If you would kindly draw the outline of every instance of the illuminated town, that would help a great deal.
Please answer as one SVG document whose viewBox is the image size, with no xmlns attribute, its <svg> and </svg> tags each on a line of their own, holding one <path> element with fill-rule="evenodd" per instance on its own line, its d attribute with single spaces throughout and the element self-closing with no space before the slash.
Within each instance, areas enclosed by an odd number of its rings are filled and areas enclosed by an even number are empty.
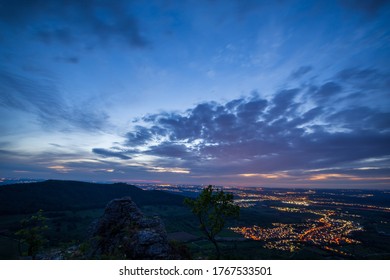
<svg viewBox="0 0 390 280">
<path fill-rule="evenodd" d="M 274 189 L 258 187 L 216 186 L 216 188 L 233 194 L 235 204 L 241 207 L 240 219 L 233 221 L 229 224 L 220 240 L 254 242 L 262 249 L 272 250 L 272 254 L 279 254 L 285 256 L 297 255 L 306 257 L 307 249 L 316 256 L 344 258 L 370 258 L 383 257 L 388 258 L 390 245 L 390 192 L 386 190 L 340 190 L 318 189 Z M 202 191 L 205 185 L 173 184 L 145 183 L 136 183 L 128 182 L 146 191 L 157 190 L 168 192 L 194 198 Z M 0 183 L 19 182 L 28 182 L 32 179 L 1 178 Z M 194 233 L 188 230 L 189 235 Z M 173 228 L 177 230 L 176 224 Z"/>
<path fill-rule="evenodd" d="M 266 241 L 264 247 L 270 249 L 275 249 L 293 252 L 300 249 L 301 244 L 307 243 L 313 245 L 322 247 L 323 249 L 335 251 L 335 249 L 329 246 L 333 245 L 356 244 L 360 242 L 349 237 L 350 233 L 354 231 L 362 231 L 363 229 L 358 223 L 343 219 L 333 218 L 338 215 L 333 211 L 314 211 L 295 208 L 291 208 L 273 207 L 279 211 L 303 213 L 311 213 L 319 216 L 319 219 L 309 219 L 305 222 L 301 224 L 291 224 L 273 223 L 271 228 L 262 228 L 255 225 L 251 227 L 237 227 L 229 228 L 234 232 L 242 234 L 246 238 L 261 241 Z M 348 254 L 338 250 L 340 254 Z"/>
<path fill-rule="evenodd" d="M 249 208 L 262 203 L 262 207 L 274 209 L 280 212 L 288 213 L 311 214 L 317 218 L 308 218 L 300 223 L 272 223 L 272 226 L 262 226 L 256 225 L 232 227 L 230 229 L 234 232 L 243 235 L 245 238 L 260 241 L 264 248 L 293 252 L 300 250 L 305 245 L 310 245 L 344 256 L 348 256 L 351 254 L 342 250 L 342 246 L 350 244 L 360 244 L 361 242 L 350 236 L 355 232 L 364 231 L 364 228 L 355 220 L 361 218 L 361 216 L 349 213 L 346 209 L 359 209 L 365 211 L 371 211 L 390 212 L 390 208 L 376 205 L 357 203 L 351 203 L 332 199 L 332 195 L 334 196 L 341 195 L 336 193 L 326 193 L 327 197 L 321 196 L 315 196 L 316 191 L 311 190 L 307 191 L 261 192 L 235 192 L 236 198 L 235 202 L 242 208 Z M 341 194 L 345 197 L 362 198 L 372 197 L 372 194 Z"/>
<path fill-rule="evenodd" d="M 302 218 L 302 222 L 288 223 L 278 222 L 278 217 L 271 225 L 251 224 L 230 227 L 229 229 L 247 239 L 259 241 L 259 245 L 267 249 L 284 251 L 292 253 L 300 250 L 307 246 L 311 246 L 342 257 L 353 257 L 349 250 L 344 250 L 344 246 L 361 244 L 363 242 L 353 237 L 354 233 L 366 231 L 359 221 L 365 220 L 362 216 L 355 213 L 361 211 L 365 213 L 375 212 L 382 213 L 390 213 L 390 208 L 388 204 L 382 205 L 367 202 L 375 195 L 371 193 L 347 192 L 331 192 L 323 190 L 272 190 L 263 188 L 221 187 L 225 191 L 234 193 L 235 203 L 243 209 L 258 209 L 273 210 L 284 215 L 292 215 L 304 217 L 310 216 L 310 218 Z M 157 189 L 166 191 L 191 193 L 195 195 L 205 186 L 187 185 L 149 186 L 148 189 Z M 387 221 L 379 221 L 383 224 L 387 224 Z"/>
</svg>

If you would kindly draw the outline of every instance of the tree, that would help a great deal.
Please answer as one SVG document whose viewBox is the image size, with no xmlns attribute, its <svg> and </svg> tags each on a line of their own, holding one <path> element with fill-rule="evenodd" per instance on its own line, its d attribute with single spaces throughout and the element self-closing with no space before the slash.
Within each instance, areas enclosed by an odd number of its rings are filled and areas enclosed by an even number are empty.
<svg viewBox="0 0 390 280">
<path fill-rule="evenodd" d="M 192 199 L 186 198 L 184 202 L 190 207 L 192 212 L 199 220 L 201 230 L 214 245 L 217 253 L 217 259 L 220 259 L 220 250 L 216 240 L 216 236 L 224 227 L 227 218 L 238 218 L 240 208 L 233 203 L 233 195 L 222 191 L 223 190 L 214 190 L 212 185 L 207 186 L 209 187 L 203 189 L 197 199 Z"/>
<path fill-rule="evenodd" d="M 28 218 L 21 221 L 21 229 L 15 233 L 20 237 L 20 243 L 26 243 L 28 247 L 27 251 L 27 255 L 35 259 L 37 253 L 43 246 L 47 241 L 43 233 L 49 228 L 46 224 L 47 218 L 43 214 L 43 210 L 39 210 L 37 213 Z"/>
</svg>

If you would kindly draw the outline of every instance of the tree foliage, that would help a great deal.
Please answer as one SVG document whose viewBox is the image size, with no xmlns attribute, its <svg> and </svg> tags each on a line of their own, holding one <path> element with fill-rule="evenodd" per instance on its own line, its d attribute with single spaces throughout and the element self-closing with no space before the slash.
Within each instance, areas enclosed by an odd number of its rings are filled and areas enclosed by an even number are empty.
<svg viewBox="0 0 390 280">
<path fill-rule="evenodd" d="M 43 233 L 49 228 L 46 224 L 47 218 L 43 214 L 43 210 L 39 210 L 37 213 L 28 218 L 21 221 L 21 226 L 22 228 L 15 233 L 20 237 L 20 242 L 27 244 L 28 248 L 26 254 L 34 259 L 39 251 L 47 241 Z"/>
<path fill-rule="evenodd" d="M 216 235 L 224 228 L 227 218 L 238 218 L 240 208 L 233 203 L 233 195 L 229 193 L 226 193 L 221 190 L 215 190 L 211 184 L 208 187 L 203 189 L 197 199 L 192 199 L 186 198 L 185 203 L 190 207 L 192 212 L 199 220 L 201 230 L 214 245 L 216 249 L 218 260 L 220 256 L 220 250 L 216 240 Z"/>
</svg>

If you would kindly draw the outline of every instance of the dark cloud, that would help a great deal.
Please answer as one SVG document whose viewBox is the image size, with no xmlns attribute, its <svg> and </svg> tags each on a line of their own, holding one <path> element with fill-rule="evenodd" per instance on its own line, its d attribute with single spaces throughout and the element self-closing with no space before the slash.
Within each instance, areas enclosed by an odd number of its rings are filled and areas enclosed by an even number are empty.
<svg viewBox="0 0 390 280">
<path fill-rule="evenodd" d="M 388 74 L 383 73 L 376 69 L 358 68 L 349 68 L 341 71 L 336 75 L 336 78 L 343 82 L 353 86 L 358 89 L 367 91 L 368 90 L 388 89 L 390 86 L 390 78 Z"/>
<path fill-rule="evenodd" d="M 316 133 L 309 138 L 305 139 L 303 149 L 306 158 L 310 159 L 308 167 L 318 168 L 322 168 L 348 164 L 352 162 L 369 158 L 374 158 L 390 154 L 390 148 L 388 144 L 390 140 L 390 135 L 378 133 L 379 132 L 371 130 L 369 131 L 360 131 L 332 133 Z M 315 157 L 312 155 L 318 155 Z"/>
<path fill-rule="evenodd" d="M 303 66 L 299 68 L 292 72 L 290 76 L 291 79 L 298 79 L 302 77 L 313 69 L 312 66 Z"/>
<path fill-rule="evenodd" d="M 259 10 L 263 10 L 272 7 L 272 6 L 271 2 L 267 1 L 251 0 L 235 0 L 234 2 L 236 10 L 237 15 L 240 20 L 242 20 L 248 17 L 251 13 L 255 13 L 259 11 Z M 220 5 L 225 5 L 224 1 L 221 1 L 217 3 Z"/>
<path fill-rule="evenodd" d="M 64 99 L 60 91 L 55 84 L 55 81 L 45 78 L 37 79 L 33 79 L 8 71 L 2 70 L 0 73 L 0 107 L 8 108 L 28 112 L 34 114 L 38 119 L 42 126 L 49 128 L 59 125 L 60 128 L 66 130 L 72 127 L 80 128 L 91 131 L 104 129 L 108 122 L 108 116 L 102 111 L 89 104 L 89 106 L 83 106 L 83 104 L 73 105 Z"/>
<path fill-rule="evenodd" d="M 136 126 L 133 131 L 126 134 L 126 139 L 127 139 L 125 144 L 128 146 L 137 146 L 145 144 L 152 139 L 152 135 L 151 130 L 141 126 Z"/>
<path fill-rule="evenodd" d="M 298 105 L 294 100 L 298 93 L 299 93 L 300 89 L 287 89 L 279 92 L 273 97 L 268 115 L 267 114 L 267 119 L 270 121 L 286 116 L 291 113 L 294 113 L 295 110 L 297 105 Z"/>
<path fill-rule="evenodd" d="M 321 86 L 316 90 L 312 93 L 311 93 L 314 98 L 315 99 L 319 102 L 325 102 L 329 100 L 332 100 L 338 93 L 342 92 L 342 87 L 338 84 L 334 82 L 327 82 Z"/>
<path fill-rule="evenodd" d="M 163 142 L 158 145 L 154 146 L 151 146 L 148 151 L 144 152 L 147 154 L 160 156 L 164 157 L 183 158 L 187 158 L 190 156 L 190 152 L 186 147 L 185 145 L 181 144 L 174 144 L 170 142 Z"/>
<path fill-rule="evenodd" d="M 367 69 L 353 68 L 350 68 L 340 71 L 337 75 L 341 80 L 346 81 L 351 81 L 362 80 L 362 79 L 367 81 L 367 80 L 372 78 L 378 76 L 378 71 L 373 69 Z"/>
<path fill-rule="evenodd" d="M 267 100 L 257 94 L 233 100 L 227 103 L 205 102 L 183 112 L 166 112 L 147 116 L 142 119 L 143 123 L 127 134 L 128 141 L 124 144 L 143 147 L 140 153 L 161 157 L 159 164 L 164 165 L 167 158 L 177 158 L 178 167 L 189 168 L 193 174 L 214 175 L 271 172 L 328 168 L 349 169 L 353 163 L 390 154 L 390 112 L 373 107 L 369 103 L 363 104 L 348 101 L 353 99 L 346 90 L 351 79 L 363 74 L 357 71 L 348 70 L 340 73 L 336 78 L 319 85 L 312 84 L 308 90 L 306 87 L 281 90 Z M 347 106 L 336 106 L 341 98 Z M 373 76 L 384 75 L 375 69 Z M 373 77 L 363 84 L 368 88 Z"/>
<path fill-rule="evenodd" d="M 93 153 L 106 157 L 113 157 L 125 160 L 131 159 L 132 158 L 128 156 L 121 152 L 106 150 L 108 149 L 98 148 L 93 148 L 92 151 Z"/>
<path fill-rule="evenodd" d="M 148 46 L 149 42 L 142 33 L 137 19 L 134 15 L 135 13 L 132 9 L 132 3 L 129 1 L 95 1 L 89 0 L 83 1 L 71 0 L 47 1 L 35 0 L 31 1 L 21 0 L 3 0 L 1 3 L 0 14 L 0 23 L 5 24 L 8 29 L 15 29 L 21 32 L 26 32 L 30 30 L 36 38 L 46 44 L 57 43 L 61 43 L 67 45 L 77 43 L 92 45 L 103 43 L 107 43 L 113 39 L 117 39 L 121 40 L 129 46 L 141 48 Z M 28 29 L 24 28 L 29 25 Z"/>
<path fill-rule="evenodd" d="M 340 0 L 341 3 L 346 7 L 353 9 L 357 11 L 360 11 L 369 15 L 370 16 L 376 15 L 379 11 L 389 6 L 390 2 L 389 0 L 368 0 L 370 1 L 364 0 Z"/>
<path fill-rule="evenodd" d="M 79 62 L 79 58 L 76 56 L 69 56 L 71 57 L 67 57 L 65 61 L 66 61 L 70 63 L 74 63 L 75 64 Z"/>
<path fill-rule="evenodd" d="M 60 148 L 64 147 L 63 146 L 59 144 L 54 143 L 50 143 L 48 144 L 54 147 Z"/>
<path fill-rule="evenodd" d="M 242 118 L 242 122 L 247 122 L 252 123 L 257 121 L 259 117 L 267 106 L 268 105 L 266 100 L 260 99 L 256 99 L 243 104 L 240 104 L 237 108 L 237 115 L 241 120 Z"/>
<path fill-rule="evenodd" d="M 2 0 L 0 3 L 0 15 L 1 21 L 3 21 L 15 24 L 26 24 L 36 13 L 40 13 L 40 7 L 47 5 L 49 1 L 39 0 L 15 0 L 17 1 L 9 0 Z"/>
<path fill-rule="evenodd" d="M 63 44 L 68 45 L 76 41 L 76 39 L 69 28 L 58 28 L 56 29 L 48 29 L 38 30 L 35 34 L 36 38 L 40 41 L 46 44 L 50 44 L 54 43 L 59 42 Z"/>
<path fill-rule="evenodd" d="M 343 128 L 352 130 L 357 131 L 366 131 L 373 130 L 379 132 L 386 132 L 386 130 L 390 128 L 390 112 L 381 112 L 368 107 L 360 106 L 361 107 L 348 108 L 335 113 L 328 116 L 327 118 L 330 122 L 335 123 L 342 124 Z"/>
<path fill-rule="evenodd" d="M 74 64 L 78 64 L 80 60 L 81 59 L 77 56 L 65 56 L 61 57 L 59 56 L 55 58 L 57 61 L 61 61 L 67 63 Z"/>
<path fill-rule="evenodd" d="M 14 155 L 14 153 L 10 151 L 6 150 L 4 150 L 0 149 L 0 154 L 4 156 Z"/>
</svg>

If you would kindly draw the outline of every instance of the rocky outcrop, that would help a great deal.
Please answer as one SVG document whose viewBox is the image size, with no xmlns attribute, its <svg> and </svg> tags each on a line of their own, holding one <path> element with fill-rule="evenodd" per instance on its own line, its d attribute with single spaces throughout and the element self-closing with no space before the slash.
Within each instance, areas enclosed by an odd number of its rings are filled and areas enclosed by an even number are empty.
<svg viewBox="0 0 390 280">
<path fill-rule="evenodd" d="M 146 218 L 129 196 L 124 198 L 112 200 L 106 207 L 103 215 L 97 222 L 93 230 L 90 252 L 88 258 L 136 259 L 178 259 L 179 257 L 173 253 L 172 249 L 168 242 L 166 231 L 162 221 L 158 217 L 150 218 Z"/>
</svg>

